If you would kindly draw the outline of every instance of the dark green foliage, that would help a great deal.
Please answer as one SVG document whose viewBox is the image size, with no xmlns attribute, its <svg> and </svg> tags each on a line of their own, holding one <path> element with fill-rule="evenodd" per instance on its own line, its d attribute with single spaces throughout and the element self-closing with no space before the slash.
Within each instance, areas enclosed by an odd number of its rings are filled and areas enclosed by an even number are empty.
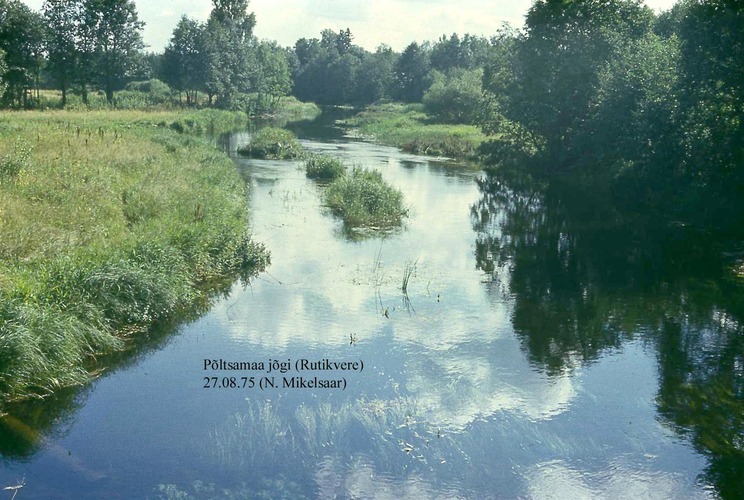
<svg viewBox="0 0 744 500">
<path fill-rule="evenodd" d="M 198 97 L 197 92 L 205 87 L 205 78 L 208 67 L 205 40 L 205 31 L 203 26 L 196 21 L 183 16 L 175 28 L 171 39 L 163 54 L 163 64 L 160 72 L 165 81 L 178 91 L 185 92 L 187 104 L 196 104 Z"/>
<path fill-rule="evenodd" d="M 681 8 L 678 34 L 681 54 L 679 86 L 680 126 L 674 146 L 682 155 L 673 159 L 681 184 L 691 191 L 689 198 L 683 200 L 687 217 L 694 216 L 702 222 L 719 224 L 726 221 L 739 226 L 744 222 L 744 136 L 744 64 L 744 10 L 738 3 L 719 0 L 710 0 L 702 2 L 683 2 Z"/>
<path fill-rule="evenodd" d="M 46 0 L 43 7 L 43 14 L 48 27 L 46 42 L 48 65 L 58 87 L 62 92 L 61 106 L 64 107 L 67 103 L 67 91 L 74 81 L 77 58 L 76 34 L 80 3 L 67 0 Z"/>
<path fill-rule="evenodd" d="M 490 42 L 485 38 L 466 34 L 461 38 L 455 33 L 449 37 L 443 36 L 436 42 L 432 45 L 430 59 L 432 68 L 439 71 L 446 73 L 451 69 L 460 68 L 468 70 L 472 70 L 483 67 L 487 60 L 491 47 Z"/>
<path fill-rule="evenodd" d="M 394 69 L 392 97 L 403 102 L 420 102 L 423 96 L 425 91 L 431 83 L 429 74 L 431 67 L 430 56 L 427 46 L 422 46 L 414 42 L 407 46 L 396 63 Z"/>
<path fill-rule="evenodd" d="M 293 70 L 293 92 L 298 98 L 323 104 L 368 104 L 380 99 L 386 94 L 391 81 L 395 55 L 389 48 L 381 47 L 373 54 L 352 44 L 353 36 L 348 29 L 336 33 L 330 30 L 324 30 L 321 35 L 321 39 L 301 39 L 296 42 L 294 50 L 296 64 Z"/>
<path fill-rule="evenodd" d="M 326 203 L 335 213 L 343 218 L 345 224 L 350 227 L 385 227 L 399 225 L 403 217 L 407 215 L 407 211 L 403 206 L 403 196 L 401 192 L 385 183 L 379 171 L 370 171 L 355 167 L 349 174 L 337 178 L 327 189 L 325 196 Z"/>
<path fill-rule="evenodd" d="M 484 103 L 482 88 L 483 71 L 479 69 L 468 71 L 456 68 L 446 75 L 435 71 L 432 77 L 434 82 L 424 94 L 422 101 L 427 113 L 446 123 L 466 123 L 473 124 L 478 122 Z"/>
<path fill-rule="evenodd" d="M 305 162 L 304 166 L 307 177 L 314 179 L 325 180 L 334 180 L 346 173 L 346 167 L 341 161 L 335 158 L 323 155 L 311 155 Z"/>
<path fill-rule="evenodd" d="M 1 0 L 0 5 L 0 50 L 4 52 L 6 69 L 3 79 L 5 89 L 4 94 L 0 96 L 5 104 L 14 106 L 23 107 L 30 105 L 30 98 L 37 99 L 40 80 L 40 72 L 43 61 L 44 43 L 46 36 L 46 29 L 42 16 L 31 10 L 24 4 L 17 0 Z M 27 92 L 31 89 L 36 91 L 31 95 Z"/>
<path fill-rule="evenodd" d="M 529 11 L 524 34 L 512 34 L 496 44 L 484 72 L 484 87 L 487 92 L 484 128 L 497 137 L 487 149 L 498 165 L 529 166 L 536 172 L 568 174 L 581 184 L 600 186 L 627 210 L 649 210 L 679 220 L 707 226 L 735 228 L 744 218 L 744 175 L 739 167 L 744 161 L 744 71 L 738 63 L 744 56 L 744 10 L 728 2 L 716 0 L 682 2 L 657 19 L 649 9 L 636 0 L 593 1 L 583 0 L 571 2 L 537 1 Z"/>
<path fill-rule="evenodd" d="M 150 80 L 131 82 L 126 86 L 126 91 L 122 92 L 118 92 L 114 99 L 121 100 L 125 99 L 127 91 L 144 94 L 148 102 L 143 107 L 150 105 L 161 105 L 171 102 L 172 95 L 170 87 L 163 82 L 157 79 L 150 79 Z M 116 107 L 124 107 L 119 105 Z"/>
<path fill-rule="evenodd" d="M 271 159 L 291 159 L 301 157 L 304 153 L 302 147 L 293 133 L 287 130 L 277 128 L 267 127 L 259 130 L 251 139 L 248 145 L 238 149 L 239 154 L 256 158 Z"/>
<path fill-rule="evenodd" d="M 92 56 L 86 60 L 89 74 L 94 75 L 105 92 L 107 101 L 113 103 L 114 91 L 124 87 L 126 76 L 136 65 L 140 56 L 139 51 L 145 47 L 140 34 L 145 24 L 138 19 L 135 5 L 132 0 L 83 0 L 81 25 L 92 38 L 93 44 Z"/>
</svg>

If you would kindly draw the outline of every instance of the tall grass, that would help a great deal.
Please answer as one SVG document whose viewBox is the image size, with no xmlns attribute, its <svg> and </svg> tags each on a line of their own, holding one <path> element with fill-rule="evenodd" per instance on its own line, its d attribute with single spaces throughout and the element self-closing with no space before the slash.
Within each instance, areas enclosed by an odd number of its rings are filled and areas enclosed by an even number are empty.
<svg viewBox="0 0 744 500">
<path fill-rule="evenodd" d="M 380 172 L 367 170 L 355 166 L 349 174 L 339 177 L 328 186 L 325 195 L 326 204 L 338 215 L 342 217 L 346 225 L 352 227 L 386 227 L 399 225 L 407 212 L 403 205 L 403 196 L 401 192 L 389 185 L 384 181 Z"/>
<path fill-rule="evenodd" d="M 247 145 L 238 149 L 238 153 L 244 156 L 267 159 L 292 159 L 302 157 L 305 152 L 295 136 L 292 132 L 284 129 L 269 127 L 265 127 L 256 132 Z"/>
<path fill-rule="evenodd" d="M 421 105 L 389 103 L 370 107 L 346 121 L 346 125 L 357 128 L 360 135 L 388 145 L 395 146 L 412 153 L 463 159 L 477 159 L 479 147 L 487 138 L 477 126 L 434 123 L 423 111 Z"/>
<path fill-rule="evenodd" d="M 305 171 L 308 178 L 327 181 L 332 181 L 346 174 L 346 166 L 338 159 L 329 156 L 316 154 L 308 157 L 304 164 Z"/>
<path fill-rule="evenodd" d="M 238 274 L 247 277 L 253 268 L 267 264 L 267 254 L 247 236 L 246 188 L 230 160 L 205 141 L 173 131 L 172 123 L 194 122 L 183 131 L 229 128 L 246 116 L 232 113 L 102 112 L 8 112 L 0 117 L 0 165 L 14 165 L 0 176 L 0 401 L 49 393 L 57 388 L 85 381 L 89 377 L 84 368 L 91 356 L 111 352 L 124 346 L 126 337 L 167 316 L 197 298 L 200 284 Z"/>
</svg>

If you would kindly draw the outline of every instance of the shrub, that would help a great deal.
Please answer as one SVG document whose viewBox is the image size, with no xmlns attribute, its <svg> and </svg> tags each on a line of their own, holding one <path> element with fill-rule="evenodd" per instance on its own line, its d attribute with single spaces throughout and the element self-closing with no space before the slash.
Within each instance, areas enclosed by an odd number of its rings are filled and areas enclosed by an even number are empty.
<svg viewBox="0 0 744 500">
<path fill-rule="evenodd" d="M 399 225 L 402 219 L 407 213 L 403 206 L 403 196 L 401 192 L 384 182 L 380 171 L 370 171 L 355 167 L 350 174 L 338 178 L 330 184 L 326 192 L 326 204 L 338 215 L 342 217 L 346 225 L 351 227 L 366 226 L 374 226 L 381 227 Z"/>
<path fill-rule="evenodd" d="M 293 133 L 287 130 L 276 128 L 268 127 L 260 130 L 254 135 L 249 144 L 244 147 L 238 149 L 238 153 L 245 156 L 268 159 L 289 159 L 298 158 L 303 155 L 302 147 Z"/>
<path fill-rule="evenodd" d="M 323 155 L 311 155 L 305 162 L 305 168 L 307 177 L 314 179 L 325 180 L 334 180 L 340 177 L 346 173 L 346 169 L 343 163 L 338 159 Z"/>
<path fill-rule="evenodd" d="M 479 69 L 470 71 L 459 69 L 445 75 L 436 71 L 434 82 L 424 95 L 422 102 L 427 113 L 446 123 L 477 123 L 478 115 L 483 106 L 482 85 L 483 71 Z"/>
</svg>

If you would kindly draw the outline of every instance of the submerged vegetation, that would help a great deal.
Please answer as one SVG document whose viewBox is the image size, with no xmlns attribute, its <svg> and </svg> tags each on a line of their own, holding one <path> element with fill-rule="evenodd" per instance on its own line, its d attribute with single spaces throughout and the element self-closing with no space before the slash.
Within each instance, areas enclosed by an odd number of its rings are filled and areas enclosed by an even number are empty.
<svg viewBox="0 0 744 500">
<path fill-rule="evenodd" d="M 329 156 L 316 154 L 307 158 L 304 165 L 307 177 L 319 180 L 332 181 L 346 174 L 346 166 L 339 160 Z"/>
<path fill-rule="evenodd" d="M 293 159 L 303 157 L 304 151 L 296 137 L 293 133 L 287 130 L 273 127 L 267 127 L 258 130 L 247 145 L 238 149 L 238 153 L 244 156 L 266 159 Z"/>
<path fill-rule="evenodd" d="M 478 148 L 488 138 L 476 125 L 435 123 L 424 111 L 420 104 L 410 104 L 390 103 L 372 106 L 344 122 L 348 126 L 357 127 L 361 136 L 371 138 L 384 144 L 395 146 L 412 153 L 466 159 L 474 159 L 478 157 Z"/>
<path fill-rule="evenodd" d="M 329 185 L 325 194 L 325 202 L 337 215 L 341 216 L 348 227 L 370 226 L 379 227 L 388 227 L 398 225 L 407 214 L 407 210 L 403 207 L 403 196 L 400 190 L 395 189 L 384 181 L 380 172 L 355 167 L 349 174 L 339 177 Z"/>
<path fill-rule="evenodd" d="M 199 296 L 197 285 L 240 274 L 247 279 L 252 270 L 267 263 L 267 253 L 246 234 L 246 190 L 231 161 L 204 140 L 172 130 L 229 129 L 246 116 L 214 111 L 207 113 L 92 112 L 12 113 L 0 121 L 0 304 L 0 399 L 5 400 L 46 394 L 58 388 L 87 381 L 86 363 L 91 357 L 122 348 L 128 336 L 169 315 Z"/>
</svg>

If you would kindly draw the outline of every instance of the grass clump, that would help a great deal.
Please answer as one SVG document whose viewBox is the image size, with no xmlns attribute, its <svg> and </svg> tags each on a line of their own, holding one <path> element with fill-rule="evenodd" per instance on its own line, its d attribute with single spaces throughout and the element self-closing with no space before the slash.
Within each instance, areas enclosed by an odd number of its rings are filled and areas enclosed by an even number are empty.
<svg viewBox="0 0 744 500">
<path fill-rule="evenodd" d="M 350 227 L 386 227 L 399 225 L 403 217 L 407 215 L 407 211 L 403 206 L 403 196 L 400 190 L 395 189 L 384 181 L 380 172 L 367 170 L 355 167 L 349 174 L 339 177 L 328 186 L 325 195 L 326 203 L 335 213 L 343 218 L 345 224 Z"/>
<path fill-rule="evenodd" d="M 308 178 L 322 180 L 331 181 L 343 176 L 346 172 L 346 168 L 340 160 L 326 155 L 311 155 L 305 162 L 304 167 Z"/>
<path fill-rule="evenodd" d="M 180 113 L 119 111 L 57 112 L 12 112 L 0 117 L 0 158 L 5 172 L 0 184 L 0 402 L 51 392 L 58 388 L 88 380 L 87 366 L 92 357 L 122 348 L 129 337 L 197 300 L 206 284 L 239 276 L 245 278 L 269 261 L 266 252 L 246 235 L 247 213 L 245 185 L 228 157 L 215 149 L 208 141 L 157 125 L 193 118 L 196 122 L 228 125 L 229 119 L 215 123 L 213 115 L 199 117 L 197 112 Z"/>
<path fill-rule="evenodd" d="M 294 134 L 287 130 L 279 128 L 269 127 L 261 129 L 255 134 L 247 145 L 238 149 L 238 153 L 244 156 L 266 159 L 293 159 L 302 157 L 304 153 L 302 147 Z"/>
<path fill-rule="evenodd" d="M 420 104 L 406 104 L 390 103 L 370 107 L 344 122 L 348 126 L 358 128 L 360 135 L 388 145 L 394 146 L 411 153 L 465 159 L 478 159 L 478 147 L 488 138 L 478 127 L 473 125 L 436 123 L 424 112 Z"/>
</svg>

